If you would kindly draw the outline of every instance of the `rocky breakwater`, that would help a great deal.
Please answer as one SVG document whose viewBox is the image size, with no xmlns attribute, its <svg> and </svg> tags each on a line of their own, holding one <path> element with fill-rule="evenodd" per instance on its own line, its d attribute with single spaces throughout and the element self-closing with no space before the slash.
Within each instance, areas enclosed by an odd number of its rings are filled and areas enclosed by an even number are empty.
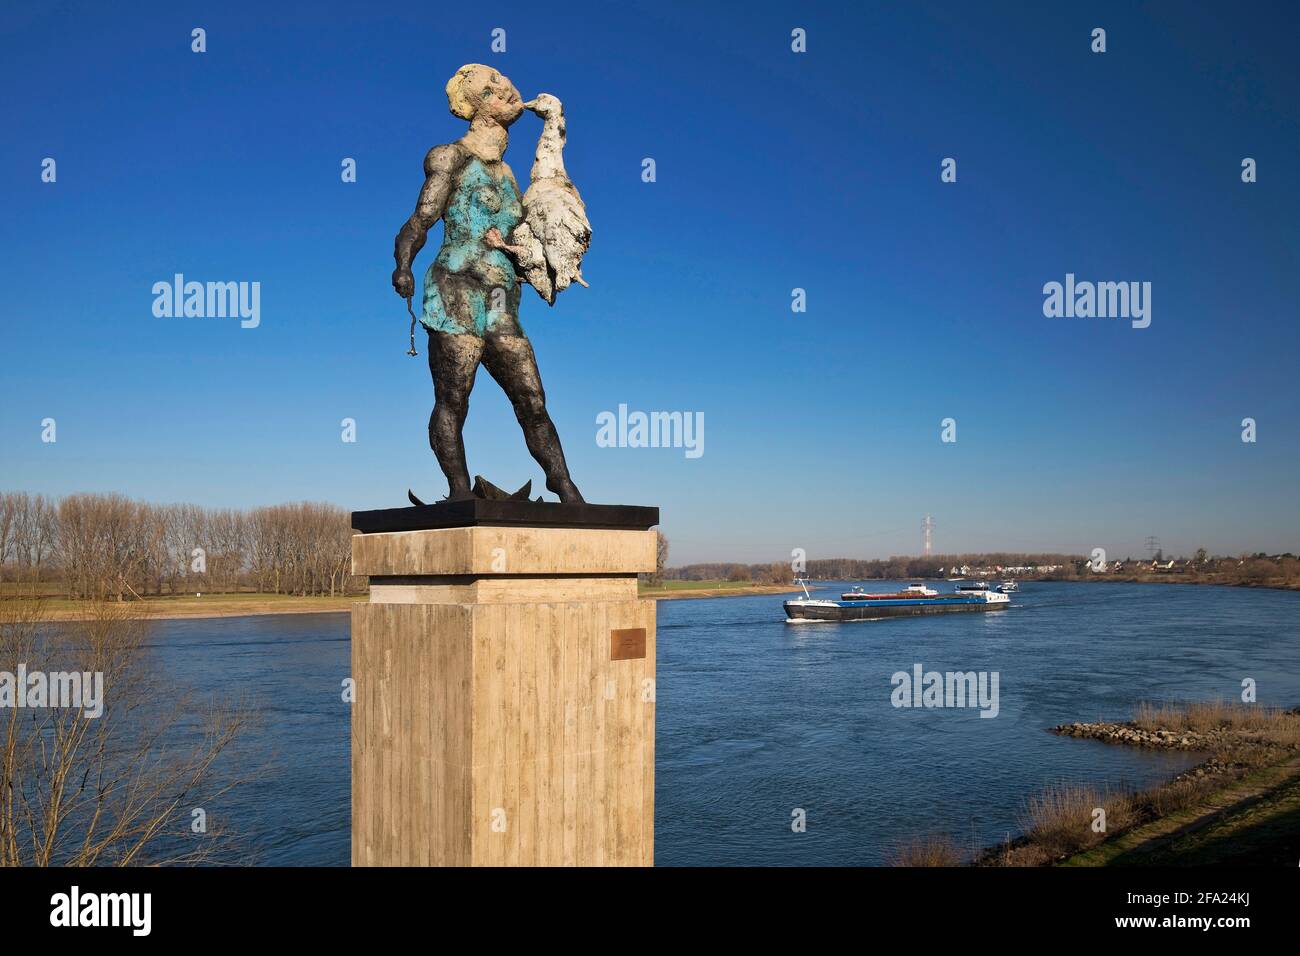
<svg viewBox="0 0 1300 956">
<path fill-rule="evenodd" d="M 1175 782 L 1223 775 L 1240 776 L 1249 769 L 1288 758 L 1300 750 L 1293 733 L 1279 733 L 1277 727 L 1235 727 L 1229 724 L 1201 730 L 1187 728 L 1167 729 L 1144 727 L 1133 721 L 1123 722 L 1071 722 L 1050 728 L 1050 732 L 1063 736 L 1097 740 L 1107 743 L 1156 749 L 1198 752 L 1206 755 L 1207 759 L 1177 776 Z M 1295 720 L 1296 710 L 1285 713 L 1285 720 Z"/>
<path fill-rule="evenodd" d="M 1145 730 L 1130 722 L 1075 722 L 1050 728 L 1050 732 L 1063 736 L 1100 740 L 1104 742 L 1154 748 L 1201 751 L 1214 749 L 1225 743 L 1231 735 L 1227 730 L 1217 729 L 1205 732 L 1186 730 Z"/>
</svg>

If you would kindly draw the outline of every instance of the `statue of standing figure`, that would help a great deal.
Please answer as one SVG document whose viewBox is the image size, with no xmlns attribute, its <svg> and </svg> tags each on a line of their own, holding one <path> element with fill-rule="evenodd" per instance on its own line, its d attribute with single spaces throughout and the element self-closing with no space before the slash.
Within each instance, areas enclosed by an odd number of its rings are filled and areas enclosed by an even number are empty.
<svg viewBox="0 0 1300 956">
<path fill-rule="evenodd" d="M 467 133 L 454 143 L 431 148 L 424 160 L 425 181 L 414 213 L 395 236 L 393 288 L 409 302 L 415 292 L 411 264 L 438 218 L 445 222 L 442 246 L 425 274 L 420 322 L 428 331 L 428 361 L 436 399 L 429 423 L 429 442 L 449 485 L 448 500 L 473 499 L 462 434 L 477 369 L 481 363 L 509 397 L 529 450 L 546 475 L 546 487 L 566 503 L 584 502 L 570 476 L 557 431 L 549 415 L 533 348 L 518 319 L 522 283 L 530 282 L 548 303 L 573 280 L 584 285 L 579 265 L 591 238 L 585 210 L 563 167 L 564 119 L 560 102 L 546 93 L 525 104 L 511 81 L 488 66 L 471 64 L 461 67 L 445 86 L 451 113 L 471 124 Z M 527 107 L 542 116 L 544 123 L 529 191 L 522 198 L 512 171 L 502 158 L 508 143 L 508 129 Z"/>
</svg>

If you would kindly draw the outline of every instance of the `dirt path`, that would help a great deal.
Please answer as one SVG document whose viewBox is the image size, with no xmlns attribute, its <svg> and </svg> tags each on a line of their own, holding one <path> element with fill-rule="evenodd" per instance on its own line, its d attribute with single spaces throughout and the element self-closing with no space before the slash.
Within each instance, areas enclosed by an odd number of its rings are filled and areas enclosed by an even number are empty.
<svg viewBox="0 0 1300 956">
<path fill-rule="evenodd" d="M 1122 834 L 1068 860 L 1060 865 L 1075 866 L 1274 864 L 1281 861 L 1293 866 L 1300 855 L 1300 756 L 1259 771 L 1230 786 L 1210 794 L 1193 807 L 1168 815 Z"/>
</svg>

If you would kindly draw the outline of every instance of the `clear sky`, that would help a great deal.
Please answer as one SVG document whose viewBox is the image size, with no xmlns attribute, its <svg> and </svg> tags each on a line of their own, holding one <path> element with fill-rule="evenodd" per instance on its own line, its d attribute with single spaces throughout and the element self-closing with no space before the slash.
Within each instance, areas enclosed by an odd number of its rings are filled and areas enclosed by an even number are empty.
<svg viewBox="0 0 1300 956">
<path fill-rule="evenodd" d="M 1300 550 L 1297 225 L 1300 221 L 1300 64 L 1295 3 L 800 3 L 655 3 L 309 4 L 34 4 L 0 13 L 2 322 L 0 488 L 45 492 L 118 491 L 149 500 L 244 506 L 314 498 L 357 509 L 403 505 L 408 484 L 428 499 L 446 491 L 424 432 L 433 396 L 425 360 L 405 356 L 408 315 L 390 286 L 392 237 L 415 205 L 425 150 L 464 133 L 445 105 L 444 82 L 465 61 L 497 66 L 528 96 L 551 91 L 566 104 L 568 169 L 586 201 L 595 236 L 583 270 L 592 288 L 566 290 L 552 310 L 526 288 L 522 311 L 575 480 L 590 502 L 660 505 L 674 563 L 713 559 L 759 560 L 919 553 L 922 515 L 934 515 L 936 550 L 1064 550 L 1140 556 L 1151 533 L 1172 553 Z M 503 486 L 542 482 L 500 388 L 480 374 L 465 432 L 471 470 Z M 242 330 L 237 319 L 154 317 L 152 286 L 178 272 L 193 280 L 261 283 L 261 325 Z M 1081 280 L 1151 282 L 1151 327 L 1103 318 L 1045 318 L 1042 287 L 1072 272 Z M 596 416 L 619 408 L 704 413 L 704 450 L 597 447 Z M 525 181 L 540 121 L 525 113 L 506 158 Z M 191 53 L 192 28 L 207 30 L 207 53 Z M 1242 158 L 1257 160 L 1258 182 L 1241 182 Z M 943 158 L 957 159 L 957 182 L 940 182 Z M 1093 27 L 1106 28 L 1106 53 L 1091 53 Z M 1242 418 L 1257 420 L 1258 442 L 1242 442 Z M 941 442 L 941 420 L 957 420 L 957 442 Z M 357 160 L 357 182 L 340 181 L 343 158 Z M 43 158 L 57 160 L 57 182 L 41 182 Z M 792 29 L 806 29 L 807 53 L 791 51 Z M 342 419 L 356 419 L 356 442 L 341 441 Z M 57 442 L 41 441 L 44 418 L 56 419 Z M 805 289 L 807 312 L 792 312 L 792 289 Z M 437 232 L 415 266 L 418 279 L 436 247 Z M 489 48 L 496 27 L 506 30 L 506 53 Z M 656 182 L 642 182 L 643 159 L 655 160 Z"/>
</svg>

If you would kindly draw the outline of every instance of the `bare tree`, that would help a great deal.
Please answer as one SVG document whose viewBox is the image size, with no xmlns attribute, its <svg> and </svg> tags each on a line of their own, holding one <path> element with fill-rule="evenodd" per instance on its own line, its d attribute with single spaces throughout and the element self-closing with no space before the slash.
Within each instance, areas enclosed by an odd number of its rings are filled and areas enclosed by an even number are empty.
<svg viewBox="0 0 1300 956">
<path fill-rule="evenodd" d="M 56 547 L 72 596 L 83 598 L 111 596 L 119 600 L 132 589 L 129 582 L 138 579 L 138 573 L 144 558 L 141 530 L 142 505 L 118 494 L 100 495 L 70 495 L 59 502 Z"/>
<path fill-rule="evenodd" d="M 6 601 L 0 609 L 0 669 L 15 673 L 20 662 L 33 672 L 93 675 L 101 679 L 98 702 L 79 701 L 80 706 L 32 706 L 7 708 L 0 719 L 0 865 L 73 866 L 191 863 L 215 860 L 232 852 L 229 834 L 214 826 L 199 834 L 191 825 L 192 809 L 209 806 L 238 781 L 217 771 L 217 764 L 248 720 L 239 710 L 210 712 L 194 745 L 176 746 L 193 715 L 162 678 L 144 642 L 149 622 L 131 618 L 124 604 L 105 602 L 88 603 L 80 620 L 64 628 L 45 624 L 38 599 Z"/>
<path fill-rule="evenodd" d="M 168 547 L 168 524 L 172 513 L 167 506 L 143 505 L 139 516 L 141 521 L 140 540 L 142 554 L 139 593 L 143 595 L 151 591 L 157 595 L 162 595 L 164 585 L 173 575 L 173 566 Z"/>
<path fill-rule="evenodd" d="M 230 592 L 238 590 L 239 578 L 246 561 L 247 531 L 247 522 L 243 513 L 230 509 L 221 509 L 208 512 L 206 522 L 207 560 L 212 590 Z"/>
<path fill-rule="evenodd" d="M 0 495 L 0 581 L 8 579 L 14 581 L 39 580 L 46 569 L 45 565 L 52 546 L 56 527 L 55 516 L 50 502 L 42 496 L 11 492 Z"/>
<path fill-rule="evenodd" d="M 0 496 L 0 583 L 5 580 L 6 567 L 15 556 L 15 534 L 19 511 L 19 499 L 27 496 L 13 493 L 6 493 Z"/>
<path fill-rule="evenodd" d="M 662 586 L 663 574 L 669 556 L 669 541 L 666 535 L 660 530 L 656 530 L 656 567 L 654 573 L 648 576 L 646 581 L 650 586 L 657 587 Z"/>
</svg>

